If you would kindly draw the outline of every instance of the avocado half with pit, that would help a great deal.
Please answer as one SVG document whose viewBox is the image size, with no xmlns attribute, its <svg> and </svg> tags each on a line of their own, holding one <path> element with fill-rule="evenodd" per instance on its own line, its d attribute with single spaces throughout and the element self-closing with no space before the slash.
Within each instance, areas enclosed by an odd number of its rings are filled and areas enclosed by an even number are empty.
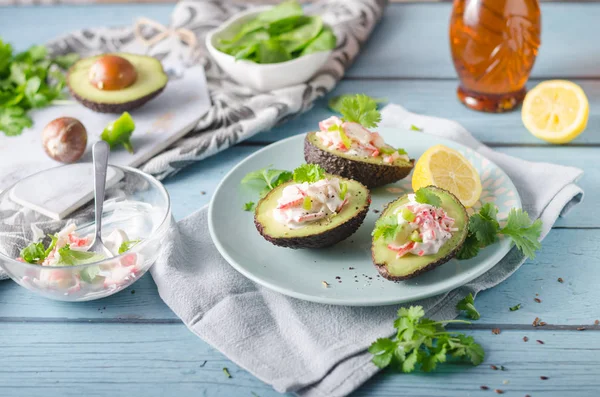
<svg viewBox="0 0 600 397">
<path fill-rule="evenodd" d="M 275 245 L 294 249 L 305 248 L 321 248 L 331 246 L 347 238 L 355 232 L 363 222 L 371 202 L 369 190 L 359 182 L 326 174 L 328 178 L 335 177 L 346 183 L 348 187 L 347 194 L 350 194 L 350 199 L 340 212 L 319 220 L 309 223 L 303 227 L 295 229 L 290 228 L 276 221 L 273 216 L 273 211 L 278 205 L 277 201 L 282 195 L 283 190 L 286 186 L 296 183 L 292 180 L 275 188 L 259 201 L 255 210 L 254 223 L 259 233 L 268 241 Z"/>
<path fill-rule="evenodd" d="M 125 59 L 131 63 L 138 74 L 132 84 L 124 88 L 111 90 L 101 89 L 90 82 L 90 69 L 100 57 L 106 54 L 84 58 L 76 62 L 69 70 L 67 77 L 67 84 L 72 96 L 83 105 L 97 112 L 106 113 L 120 113 L 138 108 L 157 96 L 164 90 L 168 81 L 168 77 L 164 71 L 160 61 L 150 56 L 124 53 L 111 54 Z"/>
<path fill-rule="evenodd" d="M 469 217 L 463 204 L 450 192 L 434 186 L 429 186 L 424 188 L 436 194 L 442 201 L 441 207 L 446 211 L 447 215 L 455 220 L 454 227 L 459 230 L 452 233 L 452 237 L 448 239 L 436 254 L 421 256 L 410 254 L 397 258 L 396 253 L 387 247 L 388 242 L 381 238 L 372 242 L 372 256 L 374 264 L 381 275 L 388 280 L 397 281 L 409 279 L 431 270 L 445 263 L 454 257 L 461 248 L 468 234 L 468 223 Z M 397 209 L 408 203 L 408 196 L 404 195 L 389 204 L 381 214 L 381 218 L 394 215 Z"/>
<path fill-rule="evenodd" d="M 315 132 L 311 132 L 306 135 L 304 146 L 304 155 L 306 163 L 317 164 L 324 168 L 327 172 L 358 181 L 370 188 L 382 186 L 402 179 L 409 175 L 414 166 L 414 160 L 407 161 L 399 159 L 389 164 L 384 162 L 382 157 L 365 157 L 353 156 L 341 151 L 325 147 L 317 136 Z"/>
</svg>

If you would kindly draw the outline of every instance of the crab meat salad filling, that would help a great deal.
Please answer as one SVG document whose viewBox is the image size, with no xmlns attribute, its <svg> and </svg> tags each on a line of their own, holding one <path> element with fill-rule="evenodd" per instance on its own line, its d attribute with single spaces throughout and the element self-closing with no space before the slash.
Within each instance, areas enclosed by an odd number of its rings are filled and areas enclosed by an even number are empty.
<svg viewBox="0 0 600 397">
<path fill-rule="evenodd" d="M 281 197 L 277 201 L 277 206 L 273 211 L 273 216 L 276 221 L 292 229 L 300 228 L 307 224 L 327 217 L 333 214 L 340 212 L 349 201 L 350 195 L 347 190 L 347 184 L 334 177 L 319 180 L 313 183 L 306 182 L 288 185 L 283 189 Z"/>
<path fill-rule="evenodd" d="M 86 286 L 94 289 L 115 288 L 126 283 L 132 277 L 136 277 L 139 270 L 139 266 L 143 261 L 139 253 L 126 253 L 140 240 L 130 240 L 125 231 L 118 229 L 113 230 L 110 234 L 103 238 L 103 242 L 113 256 L 124 255 L 118 259 L 109 262 L 104 255 L 88 251 L 93 242 L 93 235 L 82 236 L 77 233 L 75 224 L 70 223 L 57 233 L 48 236 L 51 240 L 46 247 L 42 241 L 33 242 L 21 250 L 19 256 L 15 259 L 21 262 L 39 265 L 42 269 L 31 271 L 29 275 L 24 277 L 23 281 L 45 289 L 63 292 L 67 295 L 79 291 Z M 89 265 L 78 270 L 69 270 L 68 266 Z M 101 261 L 105 261 L 99 265 L 91 265 Z M 61 269 L 52 269 L 56 267 Z"/>
<path fill-rule="evenodd" d="M 391 146 L 386 144 L 381 136 L 377 132 L 373 132 L 357 122 L 351 122 L 345 121 L 336 116 L 333 116 L 319 123 L 319 130 L 315 134 L 326 148 L 340 151 L 346 154 L 358 157 L 381 157 L 384 163 L 391 164 L 398 160 L 410 161 L 409 157 L 404 149 L 396 149 Z"/>
<path fill-rule="evenodd" d="M 446 211 L 442 208 L 416 202 L 414 194 L 408 194 L 408 203 L 398 208 L 395 212 L 397 219 L 398 231 L 393 242 L 390 242 L 387 247 L 396 253 L 397 258 L 410 254 L 421 256 L 437 254 L 443 245 L 452 237 L 452 233 L 458 231 L 454 226 L 455 220 L 447 215 Z"/>
</svg>

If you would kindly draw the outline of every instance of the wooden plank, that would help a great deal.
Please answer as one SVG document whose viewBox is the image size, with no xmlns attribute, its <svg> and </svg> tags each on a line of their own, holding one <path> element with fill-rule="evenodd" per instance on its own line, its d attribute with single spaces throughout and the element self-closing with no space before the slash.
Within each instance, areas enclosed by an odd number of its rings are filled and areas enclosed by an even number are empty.
<svg viewBox="0 0 600 397">
<path fill-rule="evenodd" d="M 448 28 L 451 3 L 435 3 L 421 4 L 405 3 L 389 5 L 383 20 L 349 74 L 354 77 L 399 78 L 456 78 L 451 61 L 448 40 Z M 592 38 L 600 36 L 600 25 L 596 22 L 600 16 L 600 4 L 566 3 L 547 3 L 542 5 L 542 46 L 533 73 L 534 77 L 600 77 L 600 55 Z M 81 28 L 103 25 L 119 25 L 130 24 L 141 15 L 166 23 L 173 6 L 169 4 L 153 4 L 141 6 L 133 4 L 121 5 L 109 5 L 18 7 L 3 7 L 0 17 L 3 39 L 22 49 L 34 43 L 42 43 L 51 38 Z M 62 23 L 47 24 L 48 20 Z"/>
<path fill-rule="evenodd" d="M 397 103 L 416 113 L 455 120 L 460 123 L 480 140 L 491 145 L 530 144 L 558 148 L 536 138 L 527 131 L 522 122 L 520 109 L 509 113 L 493 114 L 473 111 L 462 105 L 456 98 L 457 81 L 453 80 L 380 80 L 353 79 L 340 82 L 335 91 L 328 95 L 327 99 L 337 95 L 348 93 L 364 93 L 371 96 L 386 99 L 391 103 Z M 326 98 L 316 102 L 312 110 L 270 131 L 255 136 L 251 141 L 272 142 L 295 134 L 313 130 L 318 127 L 319 121 L 333 114 L 328 108 Z M 571 143 L 577 145 L 591 144 L 600 145 L 600 87 L 600 81 L 582 80 L 575 80 L 585 91 L 590 102 L 590 112 L 587 130 Z M 535 80 L 527 85 L 531 88 L 541 81 Z"/>
<path fill-rule="evenodd" d="M 152 326 L 137 324 L 14 324 L 0 324 L 2 339 L 2 354 L 0 358 L 0 394 L 13 397 L 45 397 L 49 395 L 74 396 L 166 396 L 254 396 L 279 396 L 272 389 L 232 363 L 194 335 L 182 325 L 170 324 Z M 570 393 L 593 396 L 600 386 L 597 370 L 600 360 L 595 347 L 600 343 L 600 332 L 532 331 L 503 331 L 499 336 L 487 331 L 468 331 L 486 350 L 486 360 L 478 367 L 453 363 L 443 365 L 433 374 L 396 374 L 389 372 L 380 374 L 357 391 L 353 396 L 412 396 L 454 396 L 479 395 L 481 385 L 503 390 L 510 395 L 522 395 L 526 394 L 562 397 Z M 222 370 L 226 366 L 233 377 L 227 379 Z M 505 367 L 505 371 L 490 369 L 490 364 Z M 526 334 L 531 339 L 526 343 L 521 340 Z M 536 343 L 536 339 L 544 340 L 544 345 Z M 548 380 L 541 380 L 539 376 L 547 376 Z"/>
<path fill-rule="evenodd" d="M 494 288 L 481 293 L 475 301 L 483 317 L 475 323 L 477 327 L 493 328 L 497 326 L 529 329 L 536 316 L 552 326 L 591 326 L 600 316 L 596 305 L 600 298 L 600 290 L 594 286 L 600 285 L 600 274 L 597 270 L 600 260 L 600 251 L 597 243 L 600 239 L 600 230 L 571 230 L 557 229 L 552 231 L 545 241 L 541 251 L 535 259 L 525 263 L 518 273 Z M 40 297 L 11 282 L 3 282 L 0 291 L 0 323 L 9 321 L 40 322 L 105 322 L 178 323 L 178 319 L 160 299 L 150 275 L 146 275 L 130 288 L 111 297 L 97 301 L 74 303 L 54 302 Z M 508 308 L 520 303 L 521 310 L 511 312 Z M 560 277 L 565 281 L 561 284 L 556 280 Z M 535 298 L 541 299 L 541 303 L 534 302 Z"/>
</svg>

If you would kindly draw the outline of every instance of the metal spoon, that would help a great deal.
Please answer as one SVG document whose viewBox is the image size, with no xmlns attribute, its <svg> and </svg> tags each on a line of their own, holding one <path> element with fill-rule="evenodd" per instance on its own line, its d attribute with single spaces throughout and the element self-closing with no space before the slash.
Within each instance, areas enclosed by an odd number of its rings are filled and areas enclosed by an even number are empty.
<svg viewBox="0 0 600 397">
<path fill-rule="evenodd" d="M 95 212 L 95 229 L 94 240 L 88 251 L 99 253 L 108 257 L 113 256 L 110 250 L 106 247 L 102 241 L 101 232 L 101 224 L 102 220 L 103 204 L 105 196 L 105 189 L 107 169 L 108 164 L 109 146 L 105 141 L 99 141 L 94 144 L 92 149 L 94 172 L 94 190 Z"/>
</svg>

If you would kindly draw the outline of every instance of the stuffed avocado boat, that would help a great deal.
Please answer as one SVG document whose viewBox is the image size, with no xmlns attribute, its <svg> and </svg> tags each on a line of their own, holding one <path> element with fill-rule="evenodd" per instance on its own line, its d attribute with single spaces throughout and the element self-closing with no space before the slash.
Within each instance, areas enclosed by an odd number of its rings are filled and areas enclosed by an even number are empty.
<svg viewBox="0 0 600 397">
<path fill-rule="evenodd" d="M 405 280 L 419 275 L 445 263 L 455 256 L 462 246 L 467 236 L 469 218 L 465 208 L 453 194 L 439 187 L 429 186 L 418 190 L 415 194 L 407 194 L 390 203 L 382 213 L 373 232 L 372 251 L 373 262 L 382 276 L 393 281 Z"/>
<path fill-rule="evenodd" d="M 317 177 L 302 181 L 294 175 L 294 179 L 283 183 L 275 187 L 263 198 L 258 203 L 255 210 L 254 223 L 260 234 L 268 241 L 275 245 L 290 248 L 319 248 L 333 245 L 345 239 L 354 233 L 362 223 L 368 211 L 370 203 L 370 192 L 365 186 L 356 181 L 321 172 Z"/>
<path fill-rule="evenodd" d="M 340 110 L 344 118 L 333 116 L 319 123 L 319 131 L 307 133 L 304 143 L 304 156 L 307 163 L 318 164 L 328 172 L 358 181 L 370 188 L 384 185 L 395 182 L 406 177 L 411 171 L 414 165 L 414 160 L 409 157 L 404 149 L 398 149 L 386 144 L 383 138 L 377 133 L 368 130 L 377 126 L 380 118 L 376 103 L 373 99 L 363 95 L 358 95 L 354 97 L 344 98 Z"/>
</svg>

